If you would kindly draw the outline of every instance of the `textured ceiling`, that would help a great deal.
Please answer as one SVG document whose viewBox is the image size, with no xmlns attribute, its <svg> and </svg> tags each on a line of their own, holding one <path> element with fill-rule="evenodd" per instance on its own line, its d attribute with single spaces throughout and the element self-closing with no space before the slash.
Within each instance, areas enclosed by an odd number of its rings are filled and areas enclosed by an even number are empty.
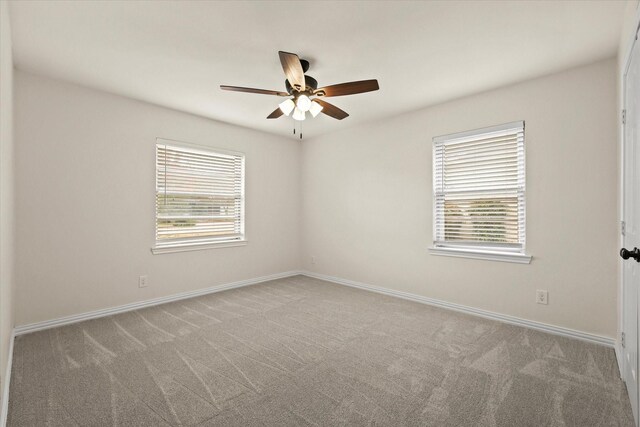
<svg viewBox="0 0 640 427">
<path fill-rule="evenodd" d="M 19 68 L 226 122 L 283 135 L 291 135 L 292 119 L 265 120 L 282 98 L 220 91 L 220 84 L 284 90 L 284 78 L 276 51 L 295 52 L 312 63 L 308 74 L 316 78 L 321 86 L 354 80 L 378 78 L 381 90 L 374 93 L 327 99 L 352 115 L 341 122 L 325 116 L 303 122 L 307 137 L 394 115 L 615 55 L 625 2 L 611 1 L 566 1 L 532 2 L 517 1 L 375 2 L 303 2 L 105 1 L 15 1 L 10 4 L 15 63 Z"/>
</svg>

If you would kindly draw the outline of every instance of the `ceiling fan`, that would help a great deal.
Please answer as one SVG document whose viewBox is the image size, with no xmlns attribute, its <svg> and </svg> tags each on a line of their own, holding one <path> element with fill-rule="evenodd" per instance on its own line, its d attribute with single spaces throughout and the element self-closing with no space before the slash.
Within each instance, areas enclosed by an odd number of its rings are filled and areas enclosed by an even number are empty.
<svg viewBox="0 0 640 427">
<path fill-rule="evenodd" d="M 376 79 L 350 82 L 327 86 L 318 88 L 318 83 L 316 79 L 305 74 L 309 68 L 309 62 L 299 58 L 296 54 L 279 51 L 279 56 L 286 78 L 285 84 L 287 92 L 233 86 L 221 85 L 221 89 L 225 90 L 287 97 L 266 119 L 274 119 L 284 115 L 289 116 L 298 121 L 305 120 L 307 111 L 314 118 L 321 112 L 336 119 L 341 120 L 349 116 L 347 112 L 319 98 L 350 95 L 378 90 L 379 86 Z"/>
</svg>

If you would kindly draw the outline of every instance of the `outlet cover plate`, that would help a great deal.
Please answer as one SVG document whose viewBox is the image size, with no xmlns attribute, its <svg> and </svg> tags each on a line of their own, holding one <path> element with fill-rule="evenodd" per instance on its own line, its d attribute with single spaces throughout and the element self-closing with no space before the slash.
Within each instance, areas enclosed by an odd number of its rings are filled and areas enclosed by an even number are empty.
<svg viewBox="0 0 640 427">
<path fill-rule="evenodd" d="M 536 303 L 541 304 L 547 305 L 548 303 L 548 291 L 546 290 L 536 290 Z"/>
</svg>

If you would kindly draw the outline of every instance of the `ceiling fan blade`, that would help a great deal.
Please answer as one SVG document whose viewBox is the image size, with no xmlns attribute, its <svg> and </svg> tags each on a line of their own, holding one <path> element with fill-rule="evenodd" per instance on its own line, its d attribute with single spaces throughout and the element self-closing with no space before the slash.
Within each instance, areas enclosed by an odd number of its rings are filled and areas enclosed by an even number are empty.
<svg viewBox="0 0 640 427">
<path fill-rule="evenodd" d="M 334 105 L 320 99 L 315 98 L 314 101 L 321 105 L 323 108 L 321 112 L 327 115 L 336 119 L 341 120 L 349 116 L 349 114 Z"/>
<path fill-rule="evenodd" d="M 299 58 L 296 54 L 280 51 L 279 52 L 279 57 L 285 74 L 287 79 L 291 85 L 293 87 L 300 91 L 304 91 L 306 87 L 303 68 Z"/>
<path fill-rule="evenodd" d="M 282 110 L 279 108 L 278 108 L 272 112 L 268 117 L 267 115 L 267 119 L 275 119 L 281 117 L 283 114 Z"/>
<path fill-rule="evenodd" d="M 261 94 L 269 95 L 284 96 L 289 96 L 289 94 L 285 92 L 279 91 L 259 89 L 233 86 L 222 85 L 219 87 L 223 90 L 241 92 Z"/>
<path fill-rule="evenodd" d="M 379 86 L 377 80 L 373 79 L 371 80 L 367 80 L 344 83 L 328 86 L 317 89 L 314 93 L 315 95 L 328 97 L 350 95 L 368 92 L 378 90 Z"/>
</svg>

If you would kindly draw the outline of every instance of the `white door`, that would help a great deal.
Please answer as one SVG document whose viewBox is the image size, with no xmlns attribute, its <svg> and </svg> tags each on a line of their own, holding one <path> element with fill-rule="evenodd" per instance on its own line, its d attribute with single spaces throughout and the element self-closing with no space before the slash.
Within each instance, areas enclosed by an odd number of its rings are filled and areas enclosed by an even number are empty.
<svg viewBox="0 0 640 427">
<path fill-rule="evenodd" d="M 639 393 L 638 382 L 638 317 L 640 278 L 640 233 L 640 46 L 637 35 L 624 77 L 624 107 L 626 111 L 625 116 L 623 148 L 623 219 L 624 223 L 623 244 L 620 254 L 623 258 L 623 331 L 625 335 L 623 353 L 623 373 L 636 422 L 638 424 L 638 399 Z"/>
</svg>

